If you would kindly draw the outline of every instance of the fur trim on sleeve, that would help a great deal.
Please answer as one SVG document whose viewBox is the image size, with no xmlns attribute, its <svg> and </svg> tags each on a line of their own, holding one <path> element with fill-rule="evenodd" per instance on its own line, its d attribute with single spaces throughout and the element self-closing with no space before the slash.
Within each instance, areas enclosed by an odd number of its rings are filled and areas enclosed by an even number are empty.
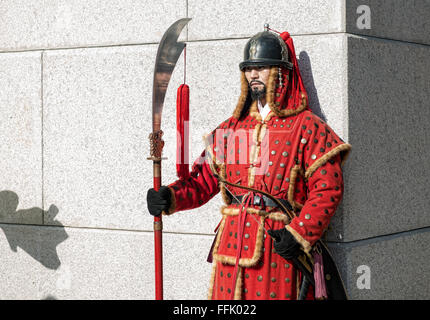
<svg viewBox="0 0 430 320">
<path fill-rule="evenodd" d="M 302 246 L 303 249 L 306 254 L 310 254 L 310 252 L 312 248 L 309 242 L 302 237 L 298 232 L 288 225 L 287 224 L 286 228 L 294 237 L 298 243 Z"/>
<path fill-rule="evenodd" d="M 336 147 L 327 153 L 316 161 L 306 170 L 305 174 L 305 178 L 308 179 L 313 173 L 317 169 L 324 164 L 330 159 L 340 153 L 342 153 L 342 160 L 341 164 L 343 165 L 349 155 L 351 149 L 351 145 L 345 143 Z"/>
<path fill-rule="evenodd" d="M 176 210 L 176 200 L 175 191 L 170 187 L 168 187 L 171 194 L 171 203 L 168 212 L 162 212 L 163 215 L 169 215 L 173 214 Z"/>
</svg>

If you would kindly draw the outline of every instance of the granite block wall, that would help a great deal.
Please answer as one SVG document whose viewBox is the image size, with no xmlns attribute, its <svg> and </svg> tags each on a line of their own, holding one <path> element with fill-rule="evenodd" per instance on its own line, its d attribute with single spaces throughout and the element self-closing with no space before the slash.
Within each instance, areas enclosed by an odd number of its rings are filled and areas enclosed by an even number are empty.
<svg viewBox="0 0 430 320">
<path fill-rule="evenodd" d="M 267 22 L 275 30 L 291 32 L 313 111 L 325 120 L 353 149 L 344 171 L 346 194 L 326 237 L 341 271 L 351 299 L 429 299 L 429 284 L 416 279 L 429 279 L 429 248 L 425 245 L 430 233 L 428 179 L 430 175 L 428 130 L 430 79 L 428 1 L 351 0 L 279 1 L 121 1 L 19 1 L 5 0 L 0 3 L 0 248 L 2 264 L 0 299 L 154 299 L 154 283 L 152 219 L 146 210 L 146 190 L 152 186 L 152 163 L 146 159 L 149 155 L 148 135 L 151 130 L 152 75 L 158 43 L 167 27 L 181 17 L 193 18 L 179 38 L 187 43 L 186 79 L 191 89 L 190 103 L 191 159 L 196 159 L 203 149 L 202 137 L 230 115 L 239 96 L 239 65 L 245 42 Z M 220 216 L 221 197 L 217 195 L 205 207 L 175 214 L 164 219 L 164 263 L 165 299 L 206 299 L 211 267 L 206 260 Z M 163 169 L 163 180 L 166 185 L 175 179 L 175 119 L 176 89 L 184 80 L 184 59 L 180 57 L 167 91 L 162 126 L 165 141 Z M 185 268 L 191 271 L 186 277 L 180 272 Z"/>
</svg>

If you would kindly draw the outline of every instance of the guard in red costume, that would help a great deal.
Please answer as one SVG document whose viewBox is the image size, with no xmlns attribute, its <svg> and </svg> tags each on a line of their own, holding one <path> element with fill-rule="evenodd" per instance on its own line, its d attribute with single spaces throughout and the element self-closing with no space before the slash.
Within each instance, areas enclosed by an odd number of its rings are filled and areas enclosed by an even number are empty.
<svg viewBox="0 0 430 320">
<path fill-rule="evenodd" d="M 147 199 L 150 213 L 154 215 L 169 214 L 202 206 L 221 191 L 225 204 L 221 208 L 221 219 L 210 255 L 213 266 L 208 299 L 298 299 L 305 279 L 304 274 L 293 261 L 303 253 L 314 263 L 314 286 L 310 285 L 304 294 L 307 299 L 328 298 L 321 282 L 331 281 L 327 271 L 318 277 L 316 269 L 320 261 L 314 258 L 315 245 L 327 229 L 331 218 L 342 198 L 344 186 L 341 166 L 346 159 L 351 147 L 346 143 L 322 120 L 308 108 L 308 97 L 302 81 L 292 39 L 287 32 L 279 34 L 269 31 L 267 26 L 266 31 L 258 33 L 247 42 L 244 52 L 244 61 L 240 63 L 241 77 L 241 93 L 233 115 L 205 137 L 206 147 L 200 159 L 196 160 L 188 178 L 178 180 L 168 186 L 161 187 L 159 191 L 149 189 Z M 295 215 L 291 220 L 281 208 L 280 203 L 291 208 Z"/>
</svg>

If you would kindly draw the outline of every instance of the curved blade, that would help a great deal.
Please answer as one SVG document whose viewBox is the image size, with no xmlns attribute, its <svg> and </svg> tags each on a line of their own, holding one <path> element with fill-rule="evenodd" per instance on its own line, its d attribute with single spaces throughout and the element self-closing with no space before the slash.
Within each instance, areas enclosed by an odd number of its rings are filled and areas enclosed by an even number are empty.
<svg viewBox="0 0 430 320">
<path fill-rule="evenodd" d="M 168 85 L 175 65 L 185 46 L 185 42 L 177 42 L 178 37 L 185 26 L 192 18 L 184 18 L 177 21 L 170 26 L 163 36 L 158 47 L 154 72 L 153 95 L 153 132 L 160 130 L 163 105 Z"/>
</svg>

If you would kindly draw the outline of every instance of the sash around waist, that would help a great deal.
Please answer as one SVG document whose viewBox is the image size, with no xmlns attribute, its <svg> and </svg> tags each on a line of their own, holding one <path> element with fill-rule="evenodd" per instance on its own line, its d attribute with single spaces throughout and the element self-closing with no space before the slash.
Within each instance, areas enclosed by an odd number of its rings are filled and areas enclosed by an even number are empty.
<svg viewBox="0 0 430 320">
<path fill-rule="evenodd" d="M 276 202 L 264 195 L 263 194 L 261 198 L 259 195 L 254 195 L 254 200 L 252 204 L 256 206 L 260 206 L 264 204 L 265 206 L 272 207 L 279 207 L 279 206 Z M 235 204 L 239 204 L 245 201 L 244 200 L 245 195 L 239 195 L 241 196 L 236 196 L 232 198 L 232 203 Z M 289 202 L 287 200 L 278 198 L 277 200 L 279 200 L 282 204 L 285 207 L 289 210 L 293 211 L 293 209 Z"/>
</svg>

